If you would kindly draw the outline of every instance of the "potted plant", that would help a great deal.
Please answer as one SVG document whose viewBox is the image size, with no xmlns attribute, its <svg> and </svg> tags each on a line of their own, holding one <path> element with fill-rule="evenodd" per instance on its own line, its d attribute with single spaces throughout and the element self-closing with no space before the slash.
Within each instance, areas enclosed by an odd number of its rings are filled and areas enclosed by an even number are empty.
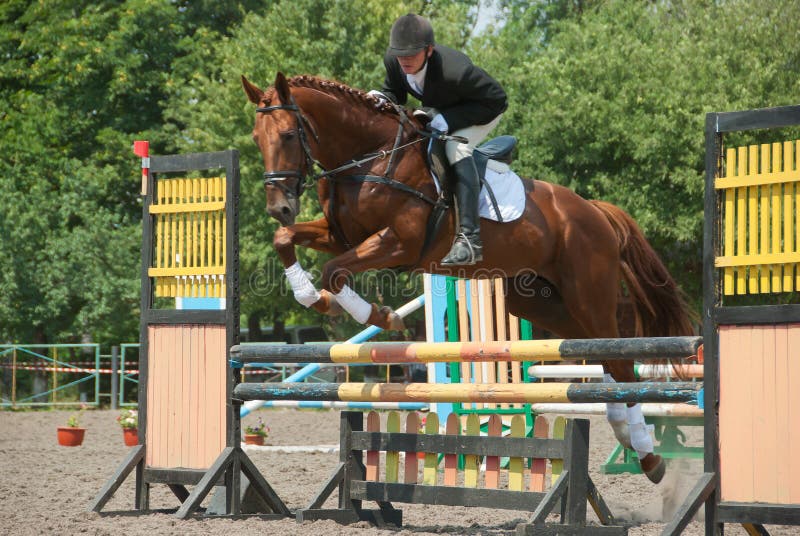
<svg viewBox="0 0 800 536">
<path fill-rule="evenodd" d="M 123 432 L 123 439 L 126 446 L 134 446 L 138 444 L 138 411 L 135 409 L 126 409 L 116 418 L 121 427 Z"/>
<path fill-rule="evenodd" d="M 77 413 L 70 416 L 67 422 L 67 425 L 63 427 L 57 427 L 57 437 L 59 445 L 64 446 L 80 446 L 84 438 L 85 428 L 80 427 L 80 414 Z"/>
<path fill-rule="evenodd" d="M 246 426 L 244 433 L 245 444 L 256 445 L 264 445 L 264 439 L 269 435 L 270 429 L 263 421 L 261 417 L 258 416 L 257 423 Z"/>
</svg>

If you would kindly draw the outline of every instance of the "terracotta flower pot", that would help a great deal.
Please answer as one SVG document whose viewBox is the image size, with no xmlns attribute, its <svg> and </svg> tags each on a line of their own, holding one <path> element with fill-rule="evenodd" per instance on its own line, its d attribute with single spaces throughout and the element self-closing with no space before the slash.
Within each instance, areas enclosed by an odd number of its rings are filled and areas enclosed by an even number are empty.
<svg viewBox="0 0 800 536">
<path fill-rule="evenodd" d="M 245 444 L 252 445 L 264 445 L 264 436 L 256 434 L 244 434 Z"/>
<path fill-rule="evenodd" d="M 64 446 L 80 446 L 83 441 L 86 428 L 70 427 L 57 427 L 57 436 L 59 445 Z"/>
<path fill-rule="evenodd" d="M 136 446 L 138 443 L 138 428 L 123 428 L 123 439 L 126 446 Z"/>
</svg>

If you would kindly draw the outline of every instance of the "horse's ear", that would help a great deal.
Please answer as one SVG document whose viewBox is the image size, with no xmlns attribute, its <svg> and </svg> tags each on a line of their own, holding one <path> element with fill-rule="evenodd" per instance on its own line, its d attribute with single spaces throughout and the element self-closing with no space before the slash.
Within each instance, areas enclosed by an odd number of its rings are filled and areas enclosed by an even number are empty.
<svg viewBox="0 0 800 536">
<path fill-rule="evenodd" d="M 274 86 L 282 102 L 286 103 L 291 100 L 291 96 L 289 84 L 284 74 L 279 71 L 276 76 L 275 82 Z"/>
<path fill-rule="evenodd" d="M 257 105 L 261 102 L 263 95 L 263 91 L 255 85 L 250 82 L 242 74 L 241 79 L 243 88 L 249 100 L 253 103 Z"/>
</svg>

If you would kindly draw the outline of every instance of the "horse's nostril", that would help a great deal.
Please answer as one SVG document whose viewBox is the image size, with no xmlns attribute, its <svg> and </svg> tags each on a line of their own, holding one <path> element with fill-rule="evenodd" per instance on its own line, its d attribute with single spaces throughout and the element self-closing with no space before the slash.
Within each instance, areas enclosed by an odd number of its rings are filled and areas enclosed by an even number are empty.
<svg viewBox="0 0 800 536">
<path fill-rule="evenodd" d="M 291 215 L 291 210 L 288 206 L 284 206 L 283 208 L 282 206 L 282 213 L 285 215 Z"/>
</svg>

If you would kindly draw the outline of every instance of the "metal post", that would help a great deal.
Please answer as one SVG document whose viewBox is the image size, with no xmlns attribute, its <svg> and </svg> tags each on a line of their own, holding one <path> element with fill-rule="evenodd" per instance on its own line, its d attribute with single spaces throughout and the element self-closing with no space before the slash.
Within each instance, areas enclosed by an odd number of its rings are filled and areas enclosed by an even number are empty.
<svg viewBox="0 0 800 536">
<path fill-rule="evenodd" d="M 119 346 L 112 346 L 111 359 L 111 409 L 116 410 L 119 406 L 119 386 L 120 378 L 119 355 Z"/>
</svg>

